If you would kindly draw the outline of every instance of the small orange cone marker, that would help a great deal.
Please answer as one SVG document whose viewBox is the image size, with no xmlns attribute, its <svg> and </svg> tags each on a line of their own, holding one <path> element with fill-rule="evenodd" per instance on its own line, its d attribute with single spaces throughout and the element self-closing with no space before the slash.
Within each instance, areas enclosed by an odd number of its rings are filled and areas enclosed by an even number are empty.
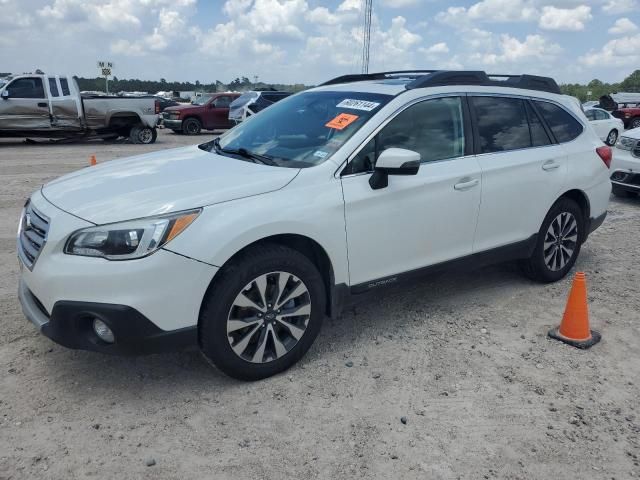
<svg viewBox="0 0 640 480">
<path fill-rule="evenodd" d="M 96 157 L 95 155 L 91 155 L 90 158 L 90 166 L 95 166 L 97 163 Z"/>
<path fill-rule="evenodd" d="M 586 285 L 586 280 L 584 272 L 577 272 L 574 279 L 560 327 L 552 329 L 547 333 L 550 337 L 581 349 L 586 349 L 596 344 L 601 340 L 601 336 L 598 332 L 590 330 L 589 325 Z"/>
</svg>

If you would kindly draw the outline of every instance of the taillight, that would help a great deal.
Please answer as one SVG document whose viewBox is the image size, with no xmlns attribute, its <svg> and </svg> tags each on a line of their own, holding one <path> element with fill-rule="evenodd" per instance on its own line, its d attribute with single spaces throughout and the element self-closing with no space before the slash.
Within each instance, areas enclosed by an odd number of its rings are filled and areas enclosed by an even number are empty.
<svg viewBox="0 0 640 480">
<path fill-rule="evenodd" d="M 155 100 L 155 113 L 158 114 L 161 112 L 160 105 L 160 104 L 159 100 Z"/>
<path fill-rule="evenodd" d="M 601 146 L 596 148 L 596 152 L 600 157 L 608 169 L 610 167 L 612 159 L 612 151 L 611 147 L 607 146 Z"/>
</svg>

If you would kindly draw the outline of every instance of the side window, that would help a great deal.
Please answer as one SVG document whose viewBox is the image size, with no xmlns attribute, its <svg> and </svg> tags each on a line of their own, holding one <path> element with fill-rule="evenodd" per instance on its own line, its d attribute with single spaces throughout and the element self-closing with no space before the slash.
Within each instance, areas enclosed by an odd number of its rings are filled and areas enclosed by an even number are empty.
<svg viewBox="0 0 640 480">
<path fill-rule="evenodd" d="M 215 107 L 218 108 L 228 108 L 232 100 L 231 97 L 227 96 L 220 96 L 222 97 L 217 97 L 215 101 Z"/>
<path fill-rule="evenodd" d="M 462 103 L 460 97 L 445 97 L 430 100 L 426 100 L 409 107 L 394 118 L 364 147 L 352 161 L 343 174 L 364 172 L 372 170 L 380 153 L 386 149 L 394 147 L 411 150 L 420 153 L 422 162 L 429 162 L 463 156 L 465 145 L 463 125 Z"/>
<path fill-rule="evenodd" d="M 609 114 L 603 111 L 599 110 L 595 110 L 595 119 L 598 120 L 608 120 L 609 118 Z"/>
<path fill-rule="evenodd" d="M 41 99 L 45 97 L 42 79 L 38 77 L 32 78 L 21 78 L 11 82 L 7 89 L 11 98 L 26 98 Z"/>
<path fill-rule="evenodd" d="M 49 89 L 52 97 L 58 97 L 59 93 L 56 80 L 53 76 L 48 78 L 49 85 Z"/>
<path fill-rule="evenodd" d="M 544 127 L 540 119 L 529 103 L 527 101 L 526 106 L 527 116 L 529 121 L 529 125 L 531 137 L 531 144 L 533 147 L 544 146 L 552 144 L 551 140 Z"/>
<path fill-rule="evenodd" d="M 589 121 L 593 121 L 596 120 L 596 111 L 594 110 L 587 110 L 585 113 L 586 116 Z"/>
<path fill-rule="evenodd" d="M 583 126 L 570 114 L 562 108 L 552 103 L 541 101 L 533 101 L 541 113 L 544 119 L 549 126 L 557 141 L 561 143 L 571 141 L 580 135 L 583 130 Z"/>
<path fill-rule="evenodd" d="M 486 153 L 506 151 L 531 147 L 531 139 L 525 106 L 525 102 L 521 99 L 501 97 L 472 97 L 472 101 L 476 111 L 479 141 L 479 148 L 481 153 Z"/>
<path fill-rule="evenodd" d="M 60 83 L 62 91 L 63 96 L 69 96 L 70 94 L 70 92 L 68 82 L 66 78 L 60 78 Z"/>
</svg>

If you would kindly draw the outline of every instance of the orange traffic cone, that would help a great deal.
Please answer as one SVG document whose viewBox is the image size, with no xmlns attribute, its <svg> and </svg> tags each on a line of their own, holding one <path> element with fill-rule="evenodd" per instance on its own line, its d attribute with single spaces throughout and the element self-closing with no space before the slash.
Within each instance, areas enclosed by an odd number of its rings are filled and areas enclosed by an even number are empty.
<svg viewBox="0 0 640 480">
<path fill-rule="evenodd" d="M 590 330 L 587 301 L 586 282 L 585 274 L 582 272 L 577 272 L 569 295 L 562 321 L 560 327 L 552 329 L 547 333 L 550 337 L 581 349 L 586 349 L 596 344 L 601 340 L 601 336 L 598 332 Z"/>
<path fill-rule="evenodd" d="M 90 158 L 90 166 L 95 166 L 97 163 L 96 157 L 95 155 L 91 155 Z"/>
</svg>

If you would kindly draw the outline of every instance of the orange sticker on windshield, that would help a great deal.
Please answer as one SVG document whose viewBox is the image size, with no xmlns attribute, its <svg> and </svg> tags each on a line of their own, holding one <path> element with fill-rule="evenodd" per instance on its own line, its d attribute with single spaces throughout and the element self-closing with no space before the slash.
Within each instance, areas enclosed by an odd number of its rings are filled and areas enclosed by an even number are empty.
<svg viewBox="0 0 640 480">
<path fill-rule="evenodd" d="M 325 125 L 326 127 L 331 128 L 338 130 L 342 130 L 352 123 L 356 121 L 360 116 L 345 113 L 341 113 Z"/>
</svg>

